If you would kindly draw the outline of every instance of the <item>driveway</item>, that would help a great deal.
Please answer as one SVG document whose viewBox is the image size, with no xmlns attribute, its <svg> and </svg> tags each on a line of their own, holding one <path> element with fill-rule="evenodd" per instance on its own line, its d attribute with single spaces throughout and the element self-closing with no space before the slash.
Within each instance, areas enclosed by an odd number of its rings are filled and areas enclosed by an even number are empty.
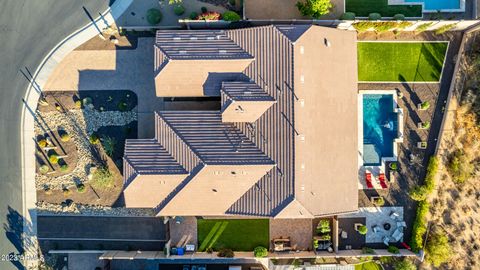
<svg viewBox="0 0 480 270">
<path fill-rule="evenodd" d="M 26 78 L 34 73 L 41 61 L 54 46 L 68 35 L 89 22 L 89 18 L 85 11 L 86 10 L 94 17 L 106 10 L 112 1 L 87 0 L 81 1 L 66 1 L 46 0 L 40 1 L 8 0 L 3 2 L 0 11 L 0 30 L 2 46 L 0 53 L 0 103 L 0 138 L 2 142 L 9 142 L 3 144 L 0 150 L 0 155 L 4 158 L 0 159 L 0 192 L 0 221 L 8 229 L 0 240 L 0 254 L 22 253 L 21 241 L 19 236 L 22 230 L 21 223 L 12 223 L 12 212 L 16 216 L 23 211 L 22 194 L 20 131 L 22 101 L 29 82 Z M 0 269 L 22 269 L 19 264 L 1 261 Z"/>
<path fill-rule="evenodd" d="M 110 217 L 88 216 L 38 216 L 38 220 L 37 233 L 41 246 L 50 249 L 118 249 L 123 250 L 127 249 L 156 250 L 162 250 L 167 238 L 167 228 L 162 219 L 153 217 Z"/>
</svg>

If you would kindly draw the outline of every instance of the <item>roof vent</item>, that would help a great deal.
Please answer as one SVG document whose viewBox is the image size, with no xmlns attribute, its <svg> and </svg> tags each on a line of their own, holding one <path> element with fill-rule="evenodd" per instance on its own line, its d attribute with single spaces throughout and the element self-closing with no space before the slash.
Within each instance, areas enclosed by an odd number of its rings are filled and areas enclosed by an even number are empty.
<svg viewBox="0 0 480 270">
<path fill-rule="evenodd" d="M 304 54 L 304 46 L 300 46 L 300 54 Z"/>
<path fill-rule="evenodd" d="M 324 38 L 324 43 L 326 47 L 330 47 L 331 45 L 330 41 L 326 38 Z"/>
<path fill-rule="evenodd" d="M 219 50 L 219 54 L 225 54 L 228 52 L 225 50 Z"/>
</svg>

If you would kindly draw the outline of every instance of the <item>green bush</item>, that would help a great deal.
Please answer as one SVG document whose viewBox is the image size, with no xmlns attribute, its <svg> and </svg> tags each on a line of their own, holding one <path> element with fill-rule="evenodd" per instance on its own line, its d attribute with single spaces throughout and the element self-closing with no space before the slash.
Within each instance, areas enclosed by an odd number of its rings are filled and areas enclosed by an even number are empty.
<svg viewBox="0 0 480 270">
<path fill-rule="evenodd" d="M 327 219 L 321 219 L 318 224 L 316 228 L 317 235 L 318 234 L 322 234 L 329 233 L 331 230 L 330 225 L 330 221 Z"/>
<path fill-rule="evenodd" d="M 330 0 L 301 0 L 296 3 L 296 6 L 300 12 L 303 16 L 308 16 L 315 19 L 319 19 L 322 15 L 328 14 L 333 7 L 333 5 Z"/>
<path fill-rule="evenodd" d="M 393 264 L 395 270 L 417 270 L 417 268 L 415 264 L 410 260 L 407 259 L 407 258 L 403 258 L 405 259 L 397 261 Z"/>
<path fill-rule="evenodd" d="M 439 230 L 434 230 L 429 236 L 427 240 L 426 247 L 426 261 L 430 263 L 436 267 L 439 267 L 443 263 L 448 261 L 452 253 L 452 251 L 448 241 L 448 238 L 445 233 L 444 233 Z"/>
<path fill-rule="evenodd" d="M 410 197 L 414 200 L 419 201 L 425 200 L 428 195 L 434 190 L 435 184 L 435 177 L 437 173 L 438 169 L 438 158 L 434 156 L 432 156 L 429 160 L 429 162 L 424 182 L 424 184 L 420 186 L 416 186 L 412 189 L 411 189 L 409 193 Z"/>
<path fill-rule="evenodd" d="M 393 17 L 394 20 L 401 21 L 405 20 L 405 15 L 401 14 L 395 14 Z"/>
<path fill-rule="evenodd" d="M 358 232 L 362 235 L 366 235 L 368 231 L 368 228 L 364 225 L 363 225 L 358 228 Z"/>
<path fill-rule="evenodd" d="M 191 12 L 189 16 L 190 19 L 192 20 L 196 20 L 198 17 L 198 13 L 196 12 Z"/>
<path fill-rule="evenodd" d="M 103 145 L 103 147 L 105 151 L 108 156 L 112 157 L 115 151 L 115 148 L 117 143 L 116 139 L 112 137 L 107 136 L 102 139 Z"/>
<path fill-rule="evenodd" d="M 160 23 L 162 19 L 162 14 L 160 10 L 154 8 L 150 8 L 152 9 L 147 10 L 146 16 L 147 22 L 151 25 L 156 25 Z"/>
<path fill-rule="evenodd" d="M 392 162 L 389 164 L 389 168 L 394 171 L 396 171 L 398 168 L 398 163 L 396 162 Z"/>
<path fill-rule="evenodd" d="M 340 18 L 342 20 L 355 20 L 356 15 L 354 14 L 356 13 L 350 12 L 345 12 L 345 14 L 344 12 Z"/>
<path fill-rule="evenodd" d="M 399 254 L 400 252 L 398 248 L 394 246 L 390 245 L 389 245 L 387 249 L 387 251 L 393 254 Z"/>
<path fill-rule="evenodd" d="M 233 11 L 225 11 L 222 16 L 223 20 L 228 21 L 235 22 L 241 20 L 241 19 L 240 15 Z"/>
<path fill-rule="evenodd" d="M 361 22 L 357 22 L 352 24 L 353 27 L 359 32 L 364 32 L 374 27 L 374 24 L 371 22 L 363 21 Z"/>
<path fill-rule="evenodd" d="M 429 211 L 429 207 L 430 207 L 429 203 L 425 201 L 420 201 L 417 207 L 415 220 L 414 221 L 412 228 L 412 232 L 411 245 L 412 251 L 417 252 L 422 248 L 423 244 L 423 238 L 426 232 L 427 228 L 427 222 L 426 217 Z"/>
<path fill-rule="evenodd" d="M 422 128 L 426 129 L 430 128 L 430 124 L 431 125 L 429 121 L 425 121 L 427 122 L 423 122 L 421 126 L 422 126 Z"/>
<path fill-rule="evenodd" d="M 254 256 L 260 258 L 266 257 L 268 256 L 268 252 L 267 248 L 260 246 L 259 246 L 254 249 Z"/>
<path fill-rule="evenodd" d="M 368 17 L 368 19 L 373 21 L 376 20 L 380 20 L 382 18 L 381 14 L 377 13 L 370 13 Z"/>
<path fill-rule="evenodd" d="M 430 108 L 430 104 L 429 101 L 425 101 L 423 102 L 422 102 L 420 106 L 422 110 L 428 110 L 426 109 Z"/>
<path fill-rule="evenodd" d="M 185 12 L 185 8 L 184 6 L 180 4 L 181 5 L 176 5 L 174 8 L 174 13 L 178 16 L 180 16 L 184 14 Z"/>
<path fill-rule="evenodd" d="M 86 190 L 85 185 L 81 183 L 80 183 L 76 185 L 77 191 L 79 193 L 84 193 Z"/>
<path fill-rule="evenodd" d="M 426 31 L 433 23 L 434 22 L 430 22 L 428 23 L 424 23 L 417 26 L 415 30 L 416 34 Z"/>
<path fill-rule="evenodd" d="M 201 7 L 201 12 L 203 13 L 207 13 L 208 11 L 208 9 L 204 6 Z"/>
<path fill-rule="evenodd" d="M 223 257 L 230 258 L 234 257 L 234 252 L 230 249 L 222 248 L 224 249 L 220 249 L 217 255 L 219 257 Z"/>
<path fill-rule="evenodd" d="M 47 146 L 47 140 L 45 139 L 41 139 L 37 141 L 37 142 L 39 146 L 39 147 L 44 148 Z"/>
<path fill-rule="evenodd" d="M 452 29 L 456 26 L 456 23 L 451 23 L 453 24 L 448 24 L 441 27 L 437 29 L 436 29 L 434 33 L 437 35 L 443 34 L 444 33 Z"/>
<path fill-rule="evenodd" d="M 475 168 L 471 161 L 470 162 L 465 154 L 462 150 L 456 150 L 449 159 L 447 166 L 447 170 L 451 176 L 453 181 L 458 184 L 464 183 L 468 179 L 472 176 Z"/>
<path fill-rule="evenodd" d="M 39 168 L 39 172 L 42 174 L 44 174 L 48 173 L 49 169 L 49 166 L 45 164 L 43 166 L 42 164 Z"/>
<path fill-rule="evenodd" d="M 94 145 L 96 145 L 100 143 L 100 139 L 98 135 L 96 133 L 92 133 L 89 137 L 89 142 Z"/>
<path fill-rule="evenodd" d="M 68 142 L 70 139 L 70 135 L 68 133 L 64 132 L 62 132 L 61 136 L 61 140 L 64 142 Z"/>
<path fill-rule="evenodd" d="M 59 158 L 57 154 L 52 154 L 48 156 L 50 163 L 54 165 L 54 164 L 58 164 Z"/>
<path fill-rule="evenodd" d="M 75 107 L 79 109 L 83 108 L 82 107 L 82 101 L 80 100 L 76 100 L 75 103 Z"/>
<path fill-rule="evenodd" d="M 68 171 L 68 167 L 69 168 L 67 164 L 62 164 L 60 167 L 60 171 L 64 172 Z"/>
<path fill-rule="evenodd" d="M 383 206 L 385 205 L 385 201 L 383 197 L 378 197 L 380 198 L 376 198 L 373 200 L 373 204 L 377 206 Z"/>
<path fill-rule="evenodd" d="M 99 188 L 109 188 L 113 187 L 114 183 L 114 175 L 105 167 L 100 167 L 93 173 L 92 182 L 92 186 Z"/>
</svg>

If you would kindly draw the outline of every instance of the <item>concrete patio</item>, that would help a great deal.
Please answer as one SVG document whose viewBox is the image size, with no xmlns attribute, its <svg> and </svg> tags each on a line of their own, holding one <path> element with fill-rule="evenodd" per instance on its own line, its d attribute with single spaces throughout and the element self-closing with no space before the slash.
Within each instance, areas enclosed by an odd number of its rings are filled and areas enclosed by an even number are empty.
<svg viewBox="0 0 480 270">
<path fill-rule="evenodd" d="M 183 247 L 188 244 L 193 244 L 197 247 L 197 219 L 194 217 L 183 217 L 183 220 L 179 223 L 174 220 L 176 219 L 171 219 L 169 222 L 169 228 L 170 238 L 172 246 L 179 247 Z"/>
</svg>

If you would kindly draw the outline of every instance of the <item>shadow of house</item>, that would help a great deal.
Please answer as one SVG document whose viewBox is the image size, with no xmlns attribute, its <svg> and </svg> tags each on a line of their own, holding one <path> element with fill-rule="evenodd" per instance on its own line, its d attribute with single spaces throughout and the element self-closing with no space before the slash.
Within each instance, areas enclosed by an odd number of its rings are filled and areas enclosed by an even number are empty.
<svg viewBox="0 0 480 270">
<path fill-rule="evenodd" d="M 9 206 L 7 207 L 6 222 L 3 226 L 5 232 L 5 236 L 10 242 L 16 250 L 9 253 L 8 256 L 14 259 L 14 256 L 25 255 L 25 251 L 35 246 L 29 237 L 29 236 L 33 235 L 33 230 L 31 222 L 25 222 L 25 218 L 16 210 Z M 17 269 L 21 270 L 26 269 L 19 260 L 11 260 L 11 262 Z"/>
</svg>

